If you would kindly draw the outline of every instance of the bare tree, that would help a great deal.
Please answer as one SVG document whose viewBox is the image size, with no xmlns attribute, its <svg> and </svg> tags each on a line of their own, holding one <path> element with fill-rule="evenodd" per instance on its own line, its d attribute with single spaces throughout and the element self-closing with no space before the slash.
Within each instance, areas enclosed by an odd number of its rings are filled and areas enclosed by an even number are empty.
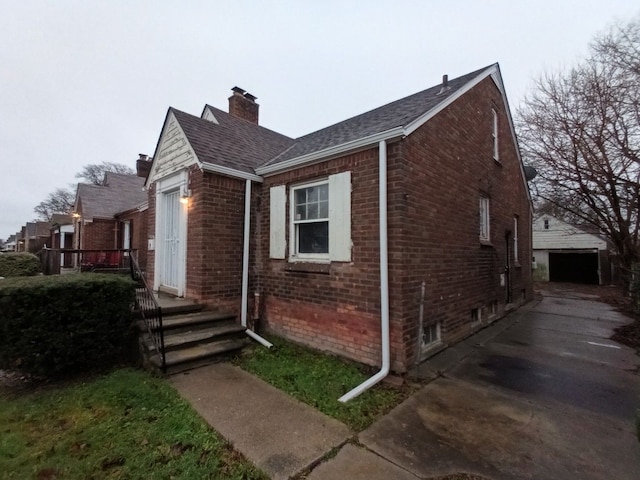
<svg viewBox="0 0 640 480">
<path fill-rule="evenodd" d="M 59 188 L 48 195 L 46 199 L 39 204 L 34 209 L 40 220 L 51 220 L 53 214 L 67 214 L 71 212 L 73 208 L 75 200 L 75 187 Z M 111 162 L 103 162 L 100 164 L 88 164 L 82 167 L 82 171 L 76 174 L 76 178 L 84 180 L 88 183 L 95 185 L 103 185 L 106 173 L 110 172 L 135 175 L 135 173 L 131 168 L 123 164 Z"/>
<path fill-rule="evenodd" d="M 82 171 L 76 174 L 76 178 L 82 179 L 91 184 L 96 185 L 102 185 L 104 182 L 106 172 L 112 172 L 116 173 L 134 175 L 135 173 L 131 168 L 123 164 L 111 162 L 103 162 L 100 164 L 88 164 L 83 167 Z"/>
<path fill-rule="evenodd" d="M 66 214 L 70 213 L 73 207 L 75 199 L 75 192 L 69 188 L 57 188 L 54 192 L 50 193 L 46 199 L 34 208 L 35 212 L 41 220 L 50 221 L 54 213 L 55 214 Z"/>
<path fill-rule="evenodd" d="M 535 166 L 539 174 L 533 184 L 533 192 L 539 203 L 562 208 L 566 212 L 565 219 L 594 225 L 609 238 L 616 251 L 619 264 L 626 273 L 640 258 L 639 237 L 640 179 L 640 17 L 628 24 L 614 27 L 604 35 L 596 37 L 590 48 L 590 55 L 576 66 L 565 72 L 545 75 L 537 80 L 533 92 L 528 95 L 517 112 L 517 128 L 523 154 L 528 162 Z"/>
</svg>

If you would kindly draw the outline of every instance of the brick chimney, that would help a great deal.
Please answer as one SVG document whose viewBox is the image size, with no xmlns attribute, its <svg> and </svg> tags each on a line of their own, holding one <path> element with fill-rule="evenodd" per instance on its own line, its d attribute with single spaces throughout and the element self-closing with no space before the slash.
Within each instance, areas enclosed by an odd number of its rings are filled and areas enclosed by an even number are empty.
<svg viewBox="0 0 640 480">
<path fill-rule="evenodd" d="M 259 105 L 255 101 L 257 98 L 244 90 L 236 86 L 232 89 L 233 93 L 231 97 L 229 97 L 229 114 L 233 116 L 250 122 L 256 124 L 258 124 Z"/>
<path fill-rule="evenodd" d="M 150 158 L 145 154 L 139 154 L 139 158 L 136 163 L 137 176 L 141 177 L 146 178 L 150 172 L 152 164 L 152 158 Z"/>
</svg>

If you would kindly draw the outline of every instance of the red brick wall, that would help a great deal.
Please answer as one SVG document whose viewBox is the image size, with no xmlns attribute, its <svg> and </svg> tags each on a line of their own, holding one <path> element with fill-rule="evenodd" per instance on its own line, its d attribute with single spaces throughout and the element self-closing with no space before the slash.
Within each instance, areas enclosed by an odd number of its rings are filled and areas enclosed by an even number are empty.
<svg viewBox="0 0 640 480">
<path fill-rule="evenodd" d="M 417 337 L 421 283 L 426 281 L 425 323 L 441 321 L 443 342 L 452 343 L 471 333 L 479 325 L 471 326 L 471 310 L 480 307 L 483 323 L 487 323 L 493 300 L 497 302 L 498 316 L 505 310 L 506 288 L 500 286 L 500 276 L 506 264 L 506 248 L 505 233 L 513 230 L 514 214 L 519 216 L 518 229 L 520 266 L 511 265 L 513 303 L 532 296 L 531 271 L 531 228 L 529 204 L 507 117 L 500 94 L 491 79 L 486 79 L 403 141 L 403 154 L 407 160 L 402 166 L 405 185 L 391 196 L 390 203 L 401 216 L 404 234 L 400 243 L 392 247 L 403 254 L 403 267 L 399 278 L 403 286 L 404 340 L 411 363 Z M 479 199 L 481 194 L 490 196 L 490 232 L 492 245 L 481 245 L 479 239 Z M 492 107 L 499 113 L 499 163 L 493 160 L 492 121 Z"/>
<path fill-rule="evenodd" d="M 189 185 L 192 192 L 188 208 L 187 272 L 186 293 L 187 297 L 196 299 L 214 308 L 223 309 L 238 313 L 240 308 L 242 277 L 245 181 L 210 173 L 203 172 L 195 167 L 189 171 Z"/>
<path fill-rule="evenodd" d="M 259 287 L 264 303 L 263 319 L 270 331 L 296 341 L 370 364 L 380 363 L 380 319 L 378 213 L 378 157 L 377 148 L 297 170 L 265 178 L 262 190 L 260 225 L 260 252 Z M 351 237 L 353 245 L 351 263 L 332 263 L 328 272 L 288 271 L 288 260 L 269 260 L 269 190 L 271 186 L 295 183 L 321 178 L 350 169 L 352 177 L 352 224 Z M 392 312 L 393 340 L 398 329 L 394 322 L 398 316 Z M 392 164 L 394 147 L 392 145 L 390 159 Z"/>
<path fill-rule="evenodd" d="M 123 229 L 122 222 L 130 221 L 131 235 L 131 249 L 138 251 L 138 262 L 143 272 L 146 268 L 148 251 L 148 244 L 147 240 L 148 234 L 148 226 L 149 222 L 148 215 L 148 210 L 142 211 L 133 211 L 119 217 L 120 225 L 118 249 L 123 247 Z"/>
<path fill-rule="evenodd" d="M 81 246 L 80 248 L 88 250 L 113 249 L 116 248 L 116 234 L 117 222 L 114 220 L 110 220 L 94 219 L 93 222 L 82 224 L 81 241 Z"/>
<path fill-rule="evenodd" d="M 493 301 L 497 302 L 498 315 L 504 311 L 506 291 L 499 283 L 505 264 L 505 232 L 513 229 L 513 215 L 519 215 L 519 255 L 521 266 L 511 268 L 514 303 L 531 296 L 529 204 L 506 115 L 499 92 L 491 80 L 487 79 L 402 141 L 388 145 L 388 218 L 391 341 L 392 368 L 398 371 L 406 370 L 415 361 L 421 282 L 426 282 L 425 322 L 441 321 L 443 342 L 452 343 L 471 333 L 478 325 L 471 326 L 471 309 L 480 308 L 485 323 Z M 378 148 L 266 178 L 263 185 L 260 218 L 259 280 L 257 286 L 263 295 L 264 319 L 269 330 L 293 340 L 372 364 L 380 364 L 380 332 L 378 208 Z M 345 170 L 352 171 L 352 263 L 333 263 L 327 273 L 287 271 L 287 260 L 269 260 L 269 187 L 321 178 Z M 479 245 L 479 197 L 482 193 L 490 196 L 492 246 Z M 494 161 L 492 155 L 492 107 L 499 112 L 500 164 Z"/>
<path fill-rule="evenodd" d="M 187 218 L 186 279 L 185 297 L 204 303 L 208 308 L 228 311 L 239 315 L 241 306 L 242 266 L 244 223 L 244 211 L 245 181 L 202 171 L 193 166 L 189 171 L 189 187 L 192 193 L 189 199 Z M 250 240 L 249 313 L 251 313 L 255 281 L 256 258 L 257 221 L 260 199 L 260 185 L 253 182 L 252 199 L 252 217 L 251 230 L 253 234 Z M 155 184 L 149 187 L 149 207 L 147 211 L 148 221 L 147 236 L 154 236 L 156 208 L 155 199 Z M 149 251 L 147 257 L 147 276 L 152 285 L 155 271 L 155 251 Z"/>
</svg>

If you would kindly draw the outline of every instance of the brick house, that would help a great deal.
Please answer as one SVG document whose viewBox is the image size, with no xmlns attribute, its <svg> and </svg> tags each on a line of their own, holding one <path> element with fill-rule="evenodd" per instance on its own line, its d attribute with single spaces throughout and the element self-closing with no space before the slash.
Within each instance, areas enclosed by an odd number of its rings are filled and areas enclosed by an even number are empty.
<svg viewBox="0 0 640 480">
<path fill-rule="evenodd" d="M 50 248 L 55 249 L 72 249 L 74 244 L 73 236 L 74 230 L 74 219 L 72 215 L 58 214 L 53 214 L 51 220 L 49 244 Z M 58 266 L 61 268 L 69 268 L 73 266 L 73 255 L 68 253 L 59 256 L 59 264 L 56 268 L 56 271 L 59 271 Z"/>
<path fill-rule="evenodd" d="M 112 172 L 107 172 L 102 185 L 78 184 L 74 206 L 74 213 L 75 221 L 74 230 L 75 248 L 85 250 L 138 249 L 138 257 L 142 268 L 145 268 L 147 256 L 147 195 L 144 189 L 144 179 L 134 175 L 120 174 Z"/>
<path fill-rule="evenodd" d="M 499 67 L 495 64 L 433 87 L 294 140 L 259 126 L 257 98 L 236 87 L 229 99 L 229 114 L 206 104 L 200 117 L 169 108 L 148 176 L 150 249 L 147 269 L 155 288 L 203 302 L 210 307 L 237 311 L 244 325 L 250 312 L 259 312 L 261 328 L 286 338 L 371 365 L 386 364 L 399 373 L 407 370 L 415 361 L 465 337 L 531 297 L 531 203 Z"/>
</svg>

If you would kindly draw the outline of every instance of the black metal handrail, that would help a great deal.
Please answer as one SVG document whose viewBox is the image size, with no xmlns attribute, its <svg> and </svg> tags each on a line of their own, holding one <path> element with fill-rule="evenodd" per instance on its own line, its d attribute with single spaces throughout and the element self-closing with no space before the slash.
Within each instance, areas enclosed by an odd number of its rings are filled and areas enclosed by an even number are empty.
<svg viewBox="0 0 640 480">
<path fill-rule="evenodd" d="M 166 359 L 162 315 L 162 309 L 158 303 L 153 292 L 147 283 L 144 274 L 141 270 L 134 254 L 130 256 L 130 262 L 131 276 L 138 284 L 135 297 L 135 308 L 144 322 L 149 336 L 152 341 L 161 362 L 161 371 L 166 374 Z"/>
</svg>

